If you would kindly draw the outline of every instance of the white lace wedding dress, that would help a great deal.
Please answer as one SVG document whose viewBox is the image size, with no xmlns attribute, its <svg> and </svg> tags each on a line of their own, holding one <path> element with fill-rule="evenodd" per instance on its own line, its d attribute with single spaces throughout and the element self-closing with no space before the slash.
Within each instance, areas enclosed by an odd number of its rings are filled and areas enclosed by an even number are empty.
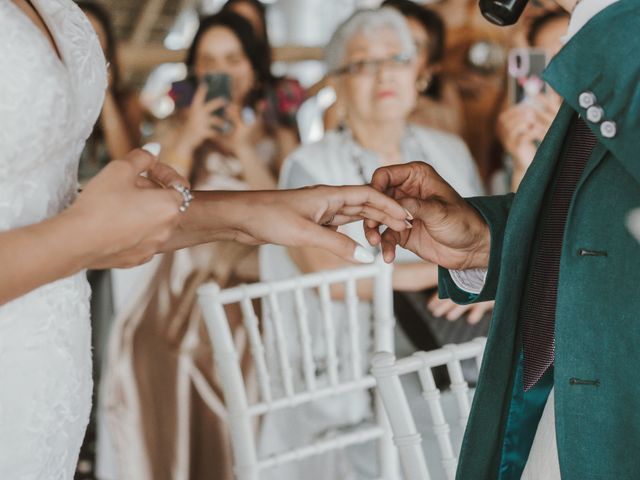
<svg viewBox="0 0 640 480">
<path fill-rule="evenodd" d="M 97 39 L 84 15 L 71 0 L 32 0 L 56 41 L 62 60 L 57 56 L 48 39 L 11 0 L 0 0 L 0 232 L 38 222 L 55 215 L 67 207 L 76 195 L 78 157 L 99 113 L 106 85 L 105 61 Z M 80 448 L 89 416 L 92 390 L 89 309 L 89 289 L 83 272 L 74 276 L 46 285 L 0 307 L 0 480 L 69 480 L 73 478 Z"/>
</svg>

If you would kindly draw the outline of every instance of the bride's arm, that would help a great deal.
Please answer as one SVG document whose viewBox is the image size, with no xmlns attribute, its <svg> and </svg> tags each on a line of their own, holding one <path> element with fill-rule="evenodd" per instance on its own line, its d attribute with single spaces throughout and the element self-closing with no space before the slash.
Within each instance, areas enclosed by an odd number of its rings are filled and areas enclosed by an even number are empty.
<svg viewBox="0 0 640 480">
<path fill-rule="evenodd" d="M 63 214 L 41 223 L 0 233 L 0 263 L 2 270 L 0 277 L 0 305 L 45 284 L 71 275 L 81 270 L 92 262 L 92 253 L 88 247 L 87 237 L 83 235 L 82 226 L 72 215 Z"/>
<path fill-rule="evenodd" d="M 366 218 L 379 218 L 381 223 L 399 231 L 407 228 L 407 212 L 390 198 L 367 186 L 331 187 L 325 185 L 294 190 L 231 192 L 194 192 L 195 199 L 185 214 L 181 215 L 178 227 L 168 242 L 161 249 L 167 251 L 216 240 L 231 239 L 250 244 L 272 243 L 289 246 L 309 246 L 327 249 L 345 259 L 354 261 L 358 244 L 348 237 L 335 231 L 336 226 Z"/>
<path fill-rule="evenodd" d="M 86 268 L 126 267 L 142 263 L 153 255 L 167 240 L 177 224 L 182 197 L 172 189 L 143 188 L 145 180 L 138 175 L 154 166 L 155 158 L 144 151 L 138 150 L 129 154 L 125 160 L 115 160 L 90 182 L 74 204 L 58 216 L 30 226 L 15 229 L 0 233 L 0 305 L 27 293 L 35 288 L 75 273 Z"/>
</svg>

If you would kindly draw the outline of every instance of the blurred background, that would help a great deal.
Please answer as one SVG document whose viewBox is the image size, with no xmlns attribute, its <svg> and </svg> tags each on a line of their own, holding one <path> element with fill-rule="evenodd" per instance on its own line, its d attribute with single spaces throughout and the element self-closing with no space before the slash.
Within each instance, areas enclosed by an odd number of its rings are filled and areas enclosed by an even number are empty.
<svg viewBox="0 0 640 480">
<path fill-rule="evenodd" d="M 460 93 L 462 102 L 462 122 L 461 132 L 469 145 L 485 182 L 500 166 L 500 149 L 493 128 L 506 96 L 506 62 L 509 48 L 526 45 L 527 19 L 514 28 L 501 29 L 488 24 L 478 13 L 477 2 L 465 0 L 442 0 L 417 3 L 438 12 L 446 24 L 446 45 L 440 68 L 443 75 L 452 81 Z M 175 105 L 169 94 L 171 83 L 186 78 L 185 55 L 198 28 L 200 16 L 216 13 L 225 5 L 225 0 L 180 1 L 158 0 L 137 1 L 123 0 L 109 0 L 102 3 L 110 15 L 118 45 L 117 49 L 123 82 L 136 90 L 147 118 L 140 129 L 144 138 L 152 135 L 154 121 L 168 117 L 175 111 Z M 273 50 L 272 70 L 275 75 L 296 78 L 304 88 L 312 88 L 324 77 L 323 49 L 337 25 L 357 9 L 376 7 L 382 2 L 376 0 L 264 0 L 268 37 Z M 554 3 L 547 1 L 530 2 L 527 18 L 535 17 Z M 249 15 L 253 15 L 248 7 L 245 11 Z"/>
<path fill-rule="evenodd" d="M 99 35 L 109 66 L 110 81 L 100 117 L 80 161 L 80 184 L 87 181 L 109 162 L 151 141 L 161 145 L 160 159 L 190 179 L 195 190 L 261 190 L 302 187 L 317 184 L 367 184 L 377 166 L 412 161 L 428 162 L 463 196 L 515 192 L 559 107 L 561 99 L 541 80 L 542 69 L 561 47 L 569 15 L 553 9 L 551 1 L 530 1 L 522 21 L 512 28 L 493 27 L 480 16 L 476 0 L 447 0 L 424 2 L 405 0 L 107 0 L 78 2 Z M 95 393 L 94 410 L 78 467 L 77 480 L 233 479 L 233 463 L 221 383 L 195 294 L 199 285 L 214 280 L 224 289 L 255 282 L 271 282 L 319 271 L 350 267 L 332 255 L 306 248 L 251 247 L 228 241 L 157 256 L 152 262 L 137 269 L 87 272 L 93 289 L 92 306 Z M 405 252 L 399 252 L 392 280 L 398 357 L 485 335 L 491 319 L 492 302 L 464 307 L 436 298 L 437 267 Z M 311 405 L 299 419 L 315 418 L 318 423 L 301 429 L 295 417 L 267 419 L 256 428 L 262 454 L 269 455 L 300 434 L 312 439 L 344 427 L 353 398 L 325 406 Z M 314 477 L 306 470 L 273 474 L 279 479 L 329 480 L 370 478 L 362 467 L 368 457 L 358 453 L 322 461 Z M 237 305 L 226 311 L 239 350 L 247 391 L 256 391 L 255 367 L 243 328 L 243 316 Z M 255 307 L 267 351 L 275 340 L 266 320 L 269 314 L 257 301 Z M 345 292 L 332 292 L 331 302 L 337 321 L 344 316 Z M 296 330 L 296 314 L 282 307 L 287 336 Z M 344 231 L 364 245 L 361 225 Z M 362 331 L 371 331 L 371 314 L 361 311 Z M 372 300 L 371 284 L 358 289 L 363 301 Z M 368 360 L 371 345 L 363 341 L 361 357 Z M 356 416 L 365 420 L 371 409 L 365 406 Z"/>
</svg>

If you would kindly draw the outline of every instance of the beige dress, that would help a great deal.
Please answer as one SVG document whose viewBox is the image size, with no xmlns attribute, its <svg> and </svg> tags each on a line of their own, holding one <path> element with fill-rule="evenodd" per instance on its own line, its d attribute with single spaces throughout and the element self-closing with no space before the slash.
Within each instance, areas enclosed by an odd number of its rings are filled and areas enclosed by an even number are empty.
<svg viewBox="0 0 640 480">
<path fill-rule="evenodd" d="M 110 431 L 116 452 L 117 474 L 114 478 L 142 480 L 180 480 L 209 478 L 219 480 L 232 480 L 232 460 L 222 392 L 212 361 L 213 353 L 197 302 L 197 288 L 207 281 L 215 280 L 223 287 L 258 281 L 257 249 L 234 242 L 217 242 L 164 255 L 156 260 L 157 264 L 143 284 L 141 290 L 130 299 L 130 305 L 117 317 L 110 341 L 105 379 L 103 402 L 107 410 Z M 242 169 L 239 161 L 212 151 L 200 151 L 199 168 L 194 186 L 196 190 L 240 190 L 249 188 L 242 178 Z M 252 367 L 245 345 L 244 330 L 237 328 L 241 318 L 239 308 L 227 308 L 227 315 L 235 332 L 240 351 L 244 351 L 243 368 L 251 391 Z M 269 158 L 276 149 L 267 141 L 257 147 L 262 158 Z"/>
</svg>

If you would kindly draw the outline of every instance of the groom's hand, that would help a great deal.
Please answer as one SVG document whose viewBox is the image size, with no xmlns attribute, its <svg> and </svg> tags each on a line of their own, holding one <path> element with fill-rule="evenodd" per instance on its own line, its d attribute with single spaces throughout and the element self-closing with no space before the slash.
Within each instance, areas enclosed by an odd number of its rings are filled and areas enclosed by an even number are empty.
<svg viewBox="0 0 640 480">
<path fill-rule="evenodd" d="M 446 182 L 437 173 L 432 167 L 422 162 L 404 164 L 380 168 L 374 173 L 371 184 L 373 188 L 388 195 L 397 201 L 413 215 L 413 228 L 399 231 L 388 228 L 382 235 L 379 230 L 380 224 L 371 220 L 365 221 L 365 231 L 368 241 L 373 245 L 381 244 L 385 261 L 390 262 L 395 258 L 395 249 L 397 245 L 412 251 L 424 259 L 431 261 L 446 268 L 461 269 L 487 267 L 489 258 L 490 238 L 488 225 L 477 211 L 468 203 Z"/>
</svg>

